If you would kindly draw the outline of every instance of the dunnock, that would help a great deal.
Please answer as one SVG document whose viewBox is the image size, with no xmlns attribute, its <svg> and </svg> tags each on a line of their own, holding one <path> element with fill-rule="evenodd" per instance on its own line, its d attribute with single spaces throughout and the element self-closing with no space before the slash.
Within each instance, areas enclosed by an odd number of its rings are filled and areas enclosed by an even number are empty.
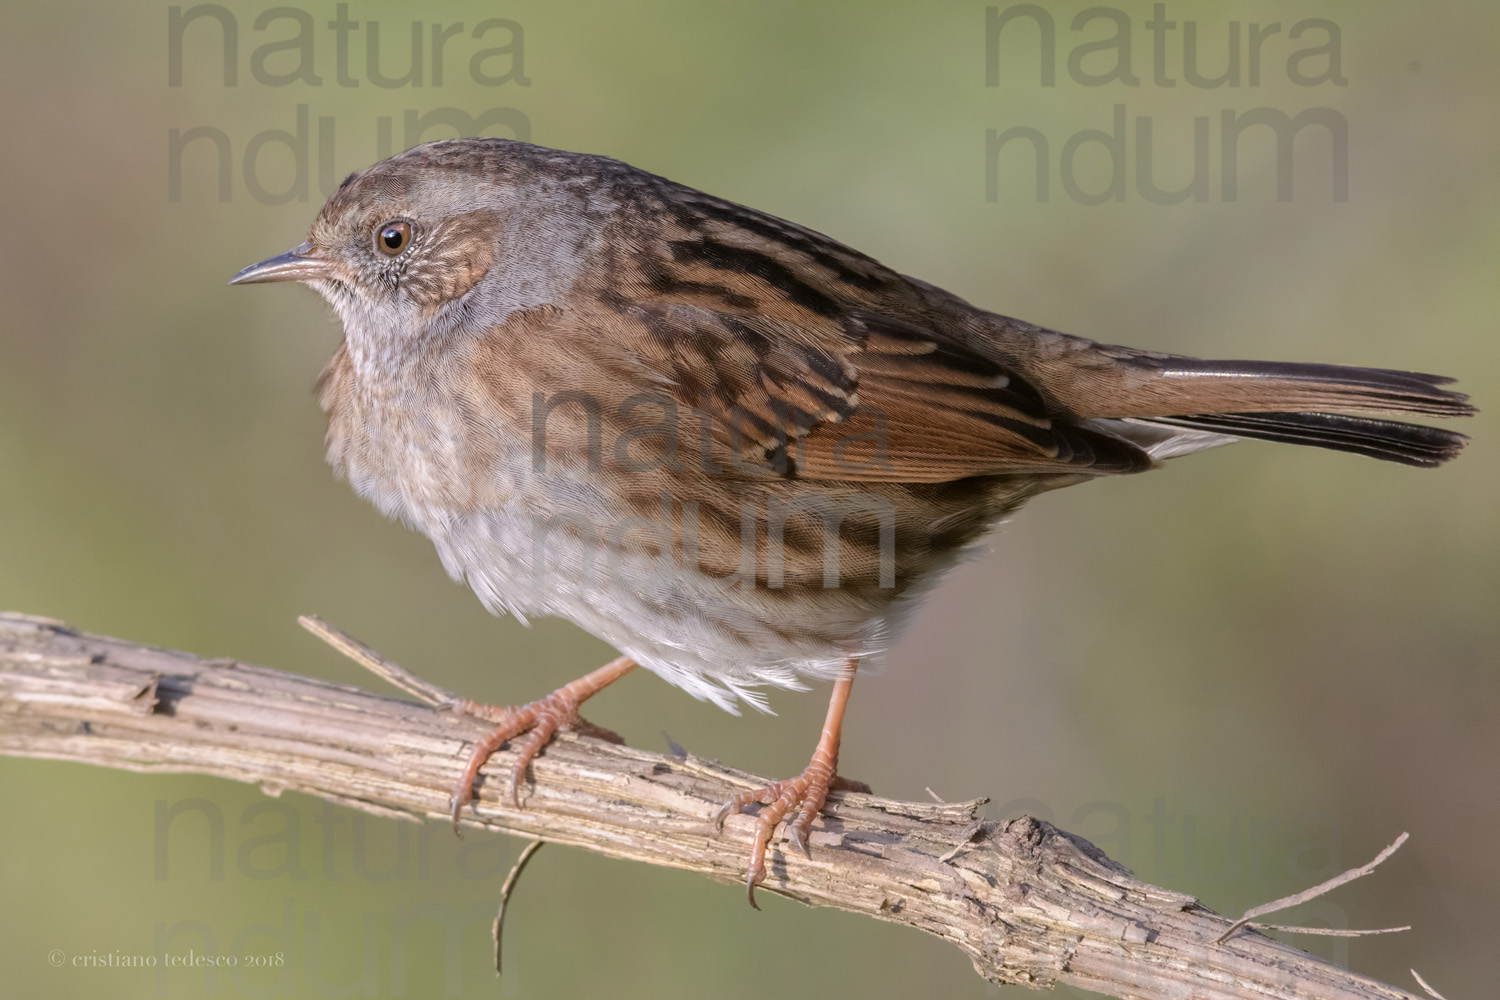
<svg viewBox="0 0 1500 1000">
<path fill-rule="evenodd" d="M 763 802 L 746 882 L 752 902 L 775 825 L 801 850 L 836 777 L 841 724 L 857 662 L 883 650 L 935 579 L 998 520 L 1038 493 L 1102 476 L 1142 472 L 1176 456 L 1244 437 L 1307 444 L 1423 467 L 1452 459 L 1467 439 L 1450 431 L 1356 414 L 1371 411 L 1458 417 L 1473 410 L 1442 376 L 1317 364 L 1200 360 L 1095 343 L 985 311 L 814 232 L 607 159 L 493 138 L 423 144 L 348 178 L 322 209 L 301 246 L 242 270 L 231 283 L 302 280 L 333 304 L 346 336 L 320 380 L 329 462 L 363 497 L 431 538 L 449 574 L 467 581 L 491 611 L 567 617 L 625 655 L 543 699 L 518 708 L 461 705 L 500 724 L 474 751 L 452 798 L 455 822 L 488 755 L 524 733 L 509 784 L 514 798 L 531 759 L 561 726 L 615 738 L 578 717 L 580 703 L 638 665 L 727 709 L 738 699 L 761 707 L 760 685 L 804 689 L 803 679 L 835 680 L 826 723 L 809 767 L 799 776 L 727 802 L 715 818 Z"/>
</svg>

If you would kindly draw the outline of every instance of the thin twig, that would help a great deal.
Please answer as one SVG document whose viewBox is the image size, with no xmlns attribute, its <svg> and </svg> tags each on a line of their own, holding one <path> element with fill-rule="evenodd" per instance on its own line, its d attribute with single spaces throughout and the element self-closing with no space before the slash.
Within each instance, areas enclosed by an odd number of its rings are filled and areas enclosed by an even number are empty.
<svg viewBox="0 0 1500 1000">
<path fill-rule="evenodd" d="M 1447 1000 L 1428 984 L 1415 969 L 1409 970 L 1418 983 L 1434 1000 Z"/>
<path fill-rule="evenodd" d="M 305 629 L 356 663 L 419 700 L 434 706 L 442 706 L 457 700 L 455 695 L 413 674 L 385 658 L 363 643 L 314 615 L 302 615 L 297 622 Z"/>
<path fill-rule="evenodd" d="M 1216 939 L 1215 944 L 1221 944 L 1256 917 L 1286 909 L 1319 897 L 1351 881 L 1369 874 L 1406 842 L 1410 833 L 1403 832 L 1392 844 L 1387 847 L 1372 861 L 1363 866 L 1351 869 L 1307 890 L 1247 910 L 1245 914 Z"/>
<path fill-rule="evenodd" d="M 1403 932 L 1411 930 L 1411 925 L 1377 929 L 1350 929 L 1266 924 L 1251 922 L 1248 926 L 1258 929 L 1279 931 L 1317 936 L 1347 937 L 1351 938 L 1383 934 Z"/>
<path fill-rule="evenodd" d="M 492 925 L 492 930 L 494 945 L 494 963 L 495 973 L 498 978 L 502 971 L 502 932 L 509 899 L 522 872 L 532 857 L 546 842 L 541 839 L 535 839 L 523 849 L 501 887 L 499 904 L 496 917 Z"/>
<path fill-rule="evenodd" d="M 989 822 L 981 818 L 973 822 L 964 830 L 955 846 L 937 859 L 940 864 L 945 864 L 953 860 L 968 849 L 972 843 L 984 833 Z"/>
</svg>

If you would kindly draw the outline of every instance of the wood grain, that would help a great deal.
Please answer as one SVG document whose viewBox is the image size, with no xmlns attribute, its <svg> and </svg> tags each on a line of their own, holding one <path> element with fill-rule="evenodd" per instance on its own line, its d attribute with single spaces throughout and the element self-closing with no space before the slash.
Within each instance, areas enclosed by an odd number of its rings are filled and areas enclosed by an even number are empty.
<svg viewBox="0 0 1500 1000">
<path fill-rule="evenodd" d="M 1411 994 L 1355 974 L 1247 928 L 1217 946 L 1230 921 L 1182 894 L 1142 883 L 1084 839 L 1033 818 L 984 819 L 982 802 L 916 803 L 838 792 L 811 834 L 812 860 L 773 848 L 765 891 L 918 928 L 958 946 L 988 981 L 1044 988 L 1063 982 L 1120 998 L 1223 1000 L 1266 998 L 1333 1000 L 1412 1000 Z M 55 620 L 0 612 L 0 754 L 82 762 L 137 771 L 210 774 L 259 785 L 272 794 L 291 789 L 381 815 L 417 820 L 446 818 L 448 794 L 484 724 L 411 702 L 239 662 L 212 660 L 78 632 Z M 732 817 L 717 837 L 708 818 L 734 792 L 768 781 L 688 754 L 678 758 L 564 735 L 535 761 L 534 785 L 518 811 L 500 794 L 512 757 L 502 750 L 488 766 L 465 824 L 694 872 L 724 883 L 742 884 L 754 818 Z"/>
</svg>

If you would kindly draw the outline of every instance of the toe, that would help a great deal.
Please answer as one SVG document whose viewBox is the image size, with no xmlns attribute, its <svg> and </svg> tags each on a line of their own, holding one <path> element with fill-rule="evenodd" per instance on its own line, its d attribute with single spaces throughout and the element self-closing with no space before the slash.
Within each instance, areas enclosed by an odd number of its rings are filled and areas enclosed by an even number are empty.
<svg viewBox="0 0 1500 1000">
<path fill-rule="evenodd" d="M 828 773 L 826 768 L 811 769 L 800 776 L 753 791 L 741 792 L 722 805 L 711 819 L 715 828 L 722 831 L 725 820 L 752 802 L 762 802 L 765 806 L 756 817 L 755 836 L 746 878 L 747 896 L 752 906 L 759 909 L 754 899 L 754 888 L 766 880 L 765 857 L 776 828 L 785 819 L 784 838 L 797 852 L 810 859 L 810 829 L 824 806 L 830 789 L 853 790 L 865 788 L 860 783 L 844 781 Z"/>
<path fill-rule="evenodd" d="M 782 782 L 778 782 L 763 788 L 738 793 L 723 804 L 714 815 L 712 821 L 716 830 L 722 831 L 723 826 L 728 817 L 738 813 L 753 802 L 759 802 L 770 806 L 776 802 L 781 793 Z"/>
<path fill-rule="evenodd" d="M 809 847 L 811 826 L 818 816 L 823 804 L 821 801 L 805 801 L 802 810 L 794 821 L 788 826 L 788 836 L 805 857 L 811 858 Z"/>
<path fill-rule="evenodd" d="M 813 785 L 805 791 L 800 803 L 800 809 L 794 819 L 787 823 L 786 838 L 804 857 L 811 859 L 809 845 L 811 826 L 821 810 L 826 798 L 826 786 Z"/>
<path fill-rule="evenodd" d="M 619 745 L 623 745 L 625 741 L 618 733 L 588 721 L 580 716 L 573 720 L 570 729 L 581 736 L 596 739 Z"/>
<path fill-rule="evenodd" d="M 520 788 L 525 779 L 526 772 L 539 752 L 554 737 L 557 727 L 556 721 L 550 717 L 545 717 L 538 720 L 536 726 L 530 730 L 522 740 L 518 741 L 515 747 L 517 758 L 511 768 L 509 786 L 511 801 L 516 808 L 521 808 Z"/>
</svg>

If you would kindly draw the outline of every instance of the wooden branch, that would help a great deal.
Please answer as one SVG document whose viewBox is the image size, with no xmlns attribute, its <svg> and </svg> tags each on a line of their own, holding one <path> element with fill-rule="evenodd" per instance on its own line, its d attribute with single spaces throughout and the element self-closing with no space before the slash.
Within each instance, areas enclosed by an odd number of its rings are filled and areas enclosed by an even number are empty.
<svg viewBox="0 0 1500 1000">
<path fill-rule="evenodd" d="M 1030 817 L 990 822 L 979 815 L 983 802 L 917 804 L 846 792 L 834 796 L 811 836 L 812 860 L 773 848 L 765 891 L 923 929 L 956 945 L 991 982 L 1047 988 L 1062 982 L 1122 998 L 1413 1000 L 1411 994 L 1354 974 L 1246 927 L 1221 945 L 1214 942 L 1231 923 L 1188 896 L 1142 883 L 1084 839 Z M 482 722 L 352 688 L 231 661 L 211 660 L 78 632 L 57 621 L 0 612 L 0 754 L 78 761 L 139 771 L 204 773 L 258 784 L 272 795 L 291 789 L 382 815 L 442 820 L 469 743 L 486 731 Z M 736 792 L 767 780 L 689 755 L 669 756 L 564 735 L 533 766 L 535 785 L 518 811 L 500 794 L 512 757 L 503 750 L 490 764 L 465 824 L 700 873 L 723 883 L 742 884 L 754 817 L 731 817 L 721 836 L 708 823 L 718 805 Z"/>
</svg>

